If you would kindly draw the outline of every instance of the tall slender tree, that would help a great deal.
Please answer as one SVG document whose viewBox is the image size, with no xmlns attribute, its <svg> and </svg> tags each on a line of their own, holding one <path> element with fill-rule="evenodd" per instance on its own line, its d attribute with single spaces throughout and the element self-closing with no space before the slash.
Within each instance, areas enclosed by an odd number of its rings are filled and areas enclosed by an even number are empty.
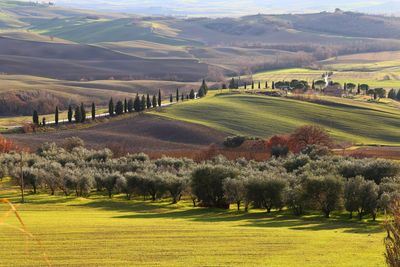
<svg viewBox="0 0 400 267">
<path fill-rule="evenodd" d="M 78 105 L 75 109 L 74 120 L 75 118 L 75 123 L 80 123 L 82 119 L 81 112 L 81 110 L 79 106 Z"/>
<path fill-rule="evenodd" d="M 176 92 L 176 102 L 179 102 L 180 98 L 179 100 L 179 90 L 177 87 Z"/>
<path fill-rule="evenodd" d="M 152 100 L 152 107 L 155 108 L 157 107 L 157 99 L 156 95 L 153 95 Z"/>
<path fill-rule="evenodd" d="M 124 105 L 122 101 L 117 101 L 115 109 L 115 114 L 118 115 L 122 115 L 124 112 Z"/>
<path fill-rule="evenodd" d="M 137 112 L 141 111 L 140 110 L 141 103 L 140 102 L 140 98 L 138 94 L 137 94 L 134 101 L 134 110 Z"/>
<path fill-rule="evenodd" d="M 67 113 L 68 121 L 69 122 L 71 123 L 72 121 L 73 113 L 72 106 L 70 105 L 69 104 L 68 111 L 68 115 Z"/>
<path fill-rule="evenodd" d="M 55 115 L 55 125 L 58 125 L 59 121 L 59 111 L 58 106 L 56 106 Z"/>
<path fill-rule="evenodd" d="M 95 120 L 96 116 L 96 107 L 94 102 L 92 102 L 91 113 L 92 120 Z"/>
<path fill-rule="evenodd" d="M 128 111 L 128 107 L 127 100 L 125 97 L 124 104 L 124 112 L 127 113 Z"/>
<path fill-rule="evenodd" d="M 191 89 L 189 96 L 190 99 L 195 99 L 195 93 L 193 89 Z"/>
<path fill-rule="evenodd" d="M 128 112 L 132 112 L 134 108 L 134 102 L 132 98 L 131 97 L 128 101 Z"/>
<path fill-rule="evenodd" d="M 43 117 L 42 120 L 42 125 L 45 126 L 46 126 L 46 117 Z"/>
<path fill-rule="evenodd" d="M 261 89 L 261 82 L 259 80 L 258 85 L 258 89 Z"/>
<path fill-rule="evenodd" d="M 150 95 L 147 93 L 146 103 L 147 105 L 147 109 L 150 109 L 152 105 L 152 103 L 150 99 Z"/>
<path fill-rule="evenodd" d="M 275 87 L 275 83 L 276 82 L 272 81 L 272 88 L 274 91 Z"/>
<path fill-rule="evenodd" d="M 254 89 L 254 81 L 252 81 L 251 84 L 251 89 Z"/>
<path fill-rule="evenodd" d="M 266 81 L 265 84 L 265 89 L 269 88 L 268 87 L 268 81 Z"/>
<path fill-rule="evenodd" d="M 32 119 L 34 124 L 38 125 L 39 123 L 39 116 L 37 110 L 34 110 L 33 113 Z"/>
<path fill-rule="evenodd" d="M 146 99 L 144 95 L 142 95 L 140 108 L 142 112 L 143 111 L 146 109 L 147 104 L 146 103 Z"/>
<path fill-rule="evenodd" d="M 203 79 L 201 86 L 199 90 L 200 91 L 201 89 L 204 93 L 204 96 L 206 96 L 208 92 L 208 87 L 206 81 Z"/>
<path fill-rule="evenodd" d="M 108 107 L 109 111 L 109 115 L 112 116 L 114 115 L 114 105 L 113 98 L 111 98 L 109 102 L 109 109 Z"/>
<path fill-rule="evenodd" d="M 170 103 L 174 102 L 173 101 L 173 97 L 171 93 L 170 95 Z"/>
<path fill-rule="evenodd" d="M 184 101 L 185 97 L 184 99 L 184 93 L 182 93 L 181 96 L 181 101 Z"/>
<path fill-rule="evenodd" d="M 86 120 L 86 111 L 83 103 L 82 102 L 80 107 L 81 113 L 81 121 L 83 124 Z"/>
<path fill-rule="evenodd" d="M 162 98 L 161 91 L 159 88 L 158 99 L 158 106 L 161 107 L 162 103 Z"/>
<path fill-rule="evenodd" d="M 399 102 L 400 100 L 400 88 L 397 92 L 396 98 Z"/>
</svg>

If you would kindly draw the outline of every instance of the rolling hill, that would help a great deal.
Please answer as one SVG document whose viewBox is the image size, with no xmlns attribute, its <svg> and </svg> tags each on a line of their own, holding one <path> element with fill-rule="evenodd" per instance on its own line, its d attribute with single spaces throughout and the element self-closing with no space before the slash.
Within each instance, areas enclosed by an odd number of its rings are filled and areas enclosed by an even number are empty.
<svg viewBox="0 0 400 267">
<path fill-rule="evenodd" d="M 318 124 L 327 129 L 335 138 L 361 144 L 377 144 L 400 145 L 400 138 L 398 131 L 400 124 L 400 109 L 384 105 L 369 104 L 350 100 L 335 98 L 325 98 L 322 103 L 314 103 L 284 98 L 278 98 L 244 94 L 213 94 L 199 101 L 183 103 L 169 107 L 165 113 L 155 113 L 161 116 L 203 125 L 231 134 L 239 134 L 252 136 L 267 137 L 277 134 L 289 133 L 298 127 L 307 124 Z"/>
</svg>

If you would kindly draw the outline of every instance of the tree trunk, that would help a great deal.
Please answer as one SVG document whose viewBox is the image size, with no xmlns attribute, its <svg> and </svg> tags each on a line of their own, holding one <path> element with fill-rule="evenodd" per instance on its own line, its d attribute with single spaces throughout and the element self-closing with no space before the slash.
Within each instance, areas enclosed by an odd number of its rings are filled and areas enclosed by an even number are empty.
<svg viewBox="0 0 400 267">
<path fill-rule="evenodd" d="M 352 219 L 353 217 L 353 212 L 351 211 L 350 210 L 349 219 Z"/>
<path fill-rule="evenodd" d="M 238 201 L 236 202 L 237 206 L 237 211 L 240 211 L 240 203 L 242 202 Z"/>
</svg>

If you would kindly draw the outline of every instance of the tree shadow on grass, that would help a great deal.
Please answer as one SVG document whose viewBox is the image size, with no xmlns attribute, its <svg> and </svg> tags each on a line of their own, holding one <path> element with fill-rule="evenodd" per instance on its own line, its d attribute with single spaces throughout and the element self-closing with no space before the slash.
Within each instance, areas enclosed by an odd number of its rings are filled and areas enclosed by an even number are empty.
<svg viewBox="0 0 400 267">
<path fill-rule="evenodd" d="M 265 212 L 257 212 L 251 213 L 227 211 L 217 209 L 195 208 L 183 210 L 175 210 L 171 209 L 172 211 L 161 210 L 161 212 L 153 212 L 156 210 L 148 210 L 145 212 L 123 215 L 114 217 L 115 218 L 148 219 L 158 219 L 162 218 L 173 219 L 185 219 L 198 222 L 243 222 L 239 226 L 244 227 L 283 228 L 288 228 L 292 230 L 310 231 L 331 230 L 336 230 L 348 233 L 370 234 L 383 232 L 382 226 L 379 222 L 350 220 L 343 214 L 335 215 L 328 219 L 320 215 L 308 215 L 301 217 L 293 216 L 287 211 L 276 211 L 269 214 Z"/>
</svg>

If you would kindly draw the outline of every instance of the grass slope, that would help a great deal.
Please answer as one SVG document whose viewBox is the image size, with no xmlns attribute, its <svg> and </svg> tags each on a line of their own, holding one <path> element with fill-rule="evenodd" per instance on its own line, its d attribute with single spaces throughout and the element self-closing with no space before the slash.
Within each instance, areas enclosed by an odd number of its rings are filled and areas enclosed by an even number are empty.
<svg viewBox="0 0 400 267">
<path fill-rule="evenodd" d="M 334 214 L 332 219 L 327 220 L 317 215 L 311 215 L 300 218 L 289 215 L 285 212 L 274 212 L 268 215 L 263 211 L 253 210 L 248 214 L 241 212 L 192 208 L 189 202 L 183 202 L 177 205 L 171 205 L 167 201 L 153 202 L 137 200 L 126 202 L 119 196 L 110 201 L 104 196 L 93 196 L 88 199 L 76 199 L 45 195 L 27 196 L 28 203 L 18 207 L 23 220 L 29 229 L 42 243 L 52 266 L 229 266 L 384 266 L 382 239 L 385 235 L 379 223 L 349 221 L 345 215 Z M 5 220 L 8 225 L 0 224 L 0 242 L 7 246 L 0 246 L 1 266 L 36 266 L 42 262 L 39 247 L 16 230 L 9 227 L 18 225 L 13 216 Z M 0 197 L 8 197 L 18 202 L 16 188 L 9 190 L 0 190 Z M 0 205 L 1 216 L 6 210 L 5 205 Z"/>
<path fill-rule="evenodd" d="M 334 137 L 364 144 L 381 144 L 400 145 L 400 138 L 398 131 L 400 124 L 400 110 L 389 106 L 365 103 L 337 98 L 326 98 L 326 103 L 319 104 L 283 98 L 278 98 L 250 95 L 212 94 L 204 99 L 185 103 L 169 107 L 166 113 L 158 113 L 167 117 L 201 124 L 233 134 L 244 134 L 265 137 L 281 133 L 287 133 L 302 125 L 309 124 L 317 124 L 326 128 Z"/>
</svg>

